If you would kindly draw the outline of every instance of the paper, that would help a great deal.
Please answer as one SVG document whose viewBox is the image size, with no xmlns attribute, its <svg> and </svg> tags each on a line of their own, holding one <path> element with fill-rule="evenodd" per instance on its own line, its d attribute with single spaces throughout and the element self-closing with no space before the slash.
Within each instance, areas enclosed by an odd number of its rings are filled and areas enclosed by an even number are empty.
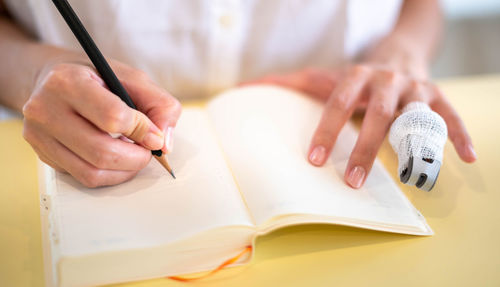
<svg viewBox="0 0 500 287">
<path fill-rule="evenodd" d="M 293 214 L 312 214 L 392 225 L 422 226 L 420 218 L 404 195 L 398 188 L 380 164 L 376 162 L 363 188 L 356 190 L 347 186 L 343 179 L 345 167 L 356 140 L 356 131 L 348 124 L 341 133 L 330 158 L 324 167 L 313 167 L 307 160 L 307 151 L 312 136 L 322 112 L 322 106 L 303 95 L 275 87 L 249 87 L 220 95 L 209 104 L 209 113 L 230 165 L 243 195 L 257 224 L 261 224 L 275 217 Z"/>
<path fill-rule="evenodd" d="M 231 174 L 227 167 L 216 140 L 212 134 L 203 110 L 190 108 L 184 111 L 182 116 L 174 133 L 176 149 L 168 158 L 175 171 L 177 179 L 173 179 L 155 159 L 131 181 L 115 186 L 96 189 L 86 189 L 69 175 L 56 174 L 57 192 L 55 199 L 55 215 L 58 219 L 62 254 L 67 255 L 87 254 L 113 250 L 141 248 L 170 243 L 212 228 L 239 225 L 252 226 L 252 222 Z"/>
</svg>

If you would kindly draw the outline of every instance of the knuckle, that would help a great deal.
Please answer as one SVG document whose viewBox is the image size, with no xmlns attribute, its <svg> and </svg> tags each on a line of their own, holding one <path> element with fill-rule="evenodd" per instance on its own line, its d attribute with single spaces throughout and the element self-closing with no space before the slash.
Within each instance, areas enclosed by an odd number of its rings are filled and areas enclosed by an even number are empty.
<svg viewBox="0 0 500 287">
<path fill-rule="evenodd" d="M 90 168 L 83 171 L 82 172 L 81 176 L 79 179 L 82 184 L 89 188 L 94 188 L 99 186 L 102 185 L 103 171 L 95 168 Z"/>
<path fill-rule="evenodd" d="M 96 148 L 91 159 L 91 164 L 98 168 L 103 169 L 111 168 L 112 167 L 117 165 L 117 164 L 120 160 L 120 156 L 118 152 L 117 152 L 107 144 L 103 144 Z"/>
<path fill-rule="evenodd" d="M 105 161 L 107 164 L 107 166 L 118 166 L 119 162 L 120 163 L 122 156 L 116 149 L 110 149 L 112 148 L 108 149 L 104 156 Z"/>
<path fill-rule="evenodd" d="M 22 109 L 22 111 L 23 115 L 26 120 L 38 120 L 43 113 L 42 110 L 41 103 L 38 101 L 36 96 L 33 96 L 26 102 Z"/>
<path fill-rule="evenodd" d="M 73 91 L 76 83 L 80 81 L 90 80 L 91 70 L 89 67 L 80 65 L 64 63 L 60 63 L 53 66 L 48 70 L 42 80 L 41 84 L 42 90 L 50 92 L 65 90 L 66 91 Z M 74 93 L 68 92 L 64 96 L 70 96 Z"/>
<path fill-rule="evenodd" d="M 332 108 L 336 110 L 346 111 L 349 108 L 350 96 L 349 94 L 344 92 L 344 93 L 339 94 L 332 98 Z"/>
<path fill-rule="evenodd" d="M 350 75 L 354 77 L 359 77 L 367 75 L 370 71 L 370 68 L 364 65 L 359 64 L 355 64 L 357 65 L 352 66 L 350 70 Z"/>
<path fill-rule="evenodd" d="M 381 82 L 387 84 L 391 85 L 396 83 L 398 81 L 399 77 L 399 75 L 393 71 L 389 70 L 383 70 L 378 72 L 377 77 Z"/>
<path fill-rule="evenodd" d="M 102 168 L 102 152 L 99 147 L 97 150 L 96 148 L 88 159 L 89 163 L 98 168 Z"/>
<path fill-rule="evenodd" d="M 44 125 L 49 125 L 51 121 L 49 118 L 51 117 L 50 110 L 46 106 L 43 99 L 40 99 L 38 96 L 34 95 L 26 102 L 22 109 L 23 116 L 25 121 L 25 125 L 33 123 L 38 123 Z"/>
<path fill-rule="evenodd" d="M 385 120 L 393 119 L 392 118 L 394 114 L 394 113 L 392 109 L 388 103 L 380 102 L 378 102 L 374 104 L 372 108 L 373 112 L 376 116 Z"/>
<path fill-rule="evenodd" d="M 145 72 L 141 70 L 137 69 L 133 69 L 131 68 L 128 72 L 129 76 L 135 80 L 144 81 L 148 81 L 150 80 L 148 74 Z"/>
<path fill-rule="evenodd" d="M 182 110 L 182 106 L 180 102 L 177 99 L 173 98 L 172 99 L 170 103 L 170 107 L 171 111 L 175 113 L 176 114 L 180 114 L 181 110 Z"/>
<path fill-rule="evenodd" d="M 423 92 L 425 87 L 424 86 L 420 81 L 416 80 L 411 80 L 410 83 L 410 90 L 414 93 L 421 93 Z"/>
<path fill-rule="evenodd" d="M 117 105 L 112 105 L 104 112 L 102 122 L 103 128 L 106 132 L 113 133 L 119 133 L 123 132 L 121 126 L 122 128 L 123 123 L 127 121 L 128 117 L 128 111 L 124 105 L 119 104 Z"/>
<path fill-rule="evenodd" d="M 410 92 L 409 94 L 413 96 L 415 100 L 427 102 L 429 102 L 434 99 L 435 95 L 433 91 L 427 83 L 418 81 L 419 80 L 411 80 L 410 85 Z"/>
<path fill-rule="evenodd" d="M 66 87 L 70 86 L 76 72 L 74 68 L 67 64 L 59 64 L 52 67 L 47 73 L 45 77 L 43 85 L 46 89 L 50 90 L 54 90 L 59 89 L 62 87 Z"/>
</svg>

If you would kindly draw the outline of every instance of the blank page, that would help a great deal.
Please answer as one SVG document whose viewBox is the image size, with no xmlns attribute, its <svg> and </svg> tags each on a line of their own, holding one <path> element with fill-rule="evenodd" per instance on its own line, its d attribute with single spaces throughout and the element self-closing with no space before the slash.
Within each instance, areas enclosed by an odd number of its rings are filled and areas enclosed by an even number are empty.
<svg viewBox="0 0 500 287">
<path fill-rule="evenodd" d="M 69 175 L 59 173 L 55 174 L 56 193 L 53 197 L 53 210 L 54 222 L 58 231 L 62 255 L 84 255 L 115 250 L 152 247 L 171 243 L 209 229 L 233 225 L 253 226 L 247 210 L 209 125 L 204 110 L 196 108 L 189 108 L 184 110 L 175 132 L 175 148 L 172 154 L 168 155 L 168 159 L 178 179 L 173 179 L 168 173 L 156 160 L 152 159 L 149 165 L 130 181 L 116 186 L 94 189 L 86 189 Z M 194 250 L 206 245 L 201 241 L 199 246 L 193 246 Z"/>
<path fill-rule="evenodd" d="M 346 164 L 358 134 L 350 124 L 345 127 L 339 137 L 331 157 L 324 167 L 313 167 L 307 160 L 307 152 L 312 136 L 322 113 L 322 106 L 305 96 L 292 91 L 270 86 L 255 86 L 230 91 L 214 99 L 209 105 L 208 110 L 232 170 L 257 224 L 261 224 L 274 217 L 293 214 L 310 214 L 363 221 L 381 225 L 398 225 L 411 226 L 426 230 L 418 213 L 390 177 L 380 163 L 376 162 L 363 188 L 356 190 L 349 187 L 344 183 L 343 177 Z"/>
</svg>

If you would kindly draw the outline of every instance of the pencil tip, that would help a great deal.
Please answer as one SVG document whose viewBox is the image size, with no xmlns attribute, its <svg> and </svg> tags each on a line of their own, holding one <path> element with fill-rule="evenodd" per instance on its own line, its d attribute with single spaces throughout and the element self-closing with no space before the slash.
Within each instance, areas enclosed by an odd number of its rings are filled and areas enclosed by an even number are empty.
<svg viewBox="0 0 500 287">
<path fill-rule="evenodd" d="M 155 155 L 155 157 L 160 163 L 171 175 L 175 180 L 176 178 L 176 176 L 174 174 L 172 169 L 168 163 L 165 156 L 166 155 L 158 156 Z"/>
</svg>

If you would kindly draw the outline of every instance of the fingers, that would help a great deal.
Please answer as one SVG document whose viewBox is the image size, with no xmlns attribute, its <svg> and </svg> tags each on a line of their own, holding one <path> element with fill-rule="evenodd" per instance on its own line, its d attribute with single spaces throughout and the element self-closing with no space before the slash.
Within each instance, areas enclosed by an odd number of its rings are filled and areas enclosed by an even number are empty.
<svg viewBox="0 0 500 287">
<path fill-rule="evenodd" d="M 62 173 L 67 173 L 64 169 L 59 166 L 54 162 L 48 158 L 44 156 L 40 153 L 37 152 L 38 155 L 40 160 L 45 163 L 51 167 L 55 170 Z"/>
<path fill-rule="evenodd" d="M 404 90 L 402 91 L 401 96 L 399 100 L 399 108 L 402 109 L 411 102 L 419 101 L 418 102 L 430 103 L 435 96 L 434 91 L 433 92 L 434 87 L 432 84 L 417 82 L 419 81 L 409 80 L 411 81 L 406 81 Z"/>
<path fill-rule="evenodd" d="M 151 156 L 151 152 L 135 144 L 118 139 L 114 139 L 108 134 L 103 132 L 83 118 L 71 111 L 64 112 L 62 111 L 53 115 L 52 120 L 53 124 L 50 126 L 40 126 L 39 128 L 45 130 L 59 141 L 63 145 L 75 153 L 81 158 L 96 167 L 101 169 L 128 170 L 132 171 L 142 169 L 149 163 Z"/>
<path fill-rule="evenodd" d="M 46 156 L 40 149 L 35 146 L 33 146 L 34 151 L 36 152 L 41 161 L 45 163 L 53 168 L 59 172 L 61 172 L 66 173 L 66 172 L 63 168 L 58 165 L 53 161 Z"/>
<path fill-rule="evenodd" d="M 355 146 L 351 154 L 344 177 L 346 182 L 353 188 L 360 188 L 363 184 L 367 176 L 371 169 L 379 149 L 391 124 L 398 105 L 398 98 L 401 88 L 401 84 L 399 78 L 390 72 L 377 74 L 372 80 L 369 93 L 370 99 L 360 132 Z"/>
<path fill-rule="evenodd" d="M 75 83 L 76 92 L 66 97 L 70 105 L 78 114 L 87 119 L 104 132 L 122 134 L 128 138 L 150 150 L 154 150 L 161 149 L 164 145 L 164 136 L 162 131 L 144 114 L 136 110 L 129 107 L 116 96 L 102 86 L 95 80 L 88 78 Z M 85 93 L 80 92 L 85 90 Z"/>
<path fill-rule="evenodd" d="M 442 116 L 447 125 L 448 131 L 448 135 L 454 146 L 456 151 L 462 160 L 471 163 L 478 159 L 473 147 L 471 138 L 468 133 L 463 122 L 455 110 L 447 100 L 445 96 L 435 87 L 436 98 L 431 104 L 431 108 L 436 112 Z"/>
<path fill-rule="evenodd" d="M 86 66 L 74 64 L 58 64 L 48 67 L 41 73 L 30 98 L 23 108 L 25 133 L 25 138 L 33 147 L 42 161 L 59 171 L 67 171 L 84 184 L 91 187 L 116 184 L 129 179 L 148 163 L 151 157 L 150 150 L 163 148 L 165 144 L 163 132 L 156 124 L 168 127 L 174 127 L 181 110 L 178 102 L 165 92 L 160 92 L 159 88 L 154 89 L 155 85 L 145 78 L 138 79 L 131 81 L 138 92 L 137 101 L 156 122 L 151 121 L 145 114 L 128 107 L 115 95 L 108 91 L 102 81 L 92 69 Z M 119 133 L 138 144 L 126 140 L 110 138 L 109 133 Z"/>
<path fill-rule="evenodd" d="M 361 67 L 356 67 L 349 72 L 345 80 L 337 86 L 327 102 L 320 122 L 313 136 L 310 147 L 308 158 L 311 164 L 318 166 L 322 166 L 326 161 L 334 145 L 340 131 L 346 122 L 351 116 L 362 93 L 366 82 L 369 76 L 368 70 Z"/>
<path fill-rule="evenodd" d="M 41 152 L 41 159 L 46 161 L 45 155 L 50 155 L 50 160 L 46 163 L 64 169 L 84 185 L 91 188 L 99 186 L 104 186 L 117 184 L 131 179 L 138 171 L 122 171 L 99 169 L 84 161 L 56 140 L 48 135 L 30 127 L 25 127 L 24 137 L 32 146 L 36 146 Z"/>
<path fill-rule="evenodd" d="M 328 100 L 320 122 L 313 136 L 309 150 L 308 159 L 312 165 L 320 166 L 325 163 L 345 122 L 350 118 L 355 108 L 366 105 L 366 112 L 359 136 L 351 155 L 346 169 L 345 180 L 351 187 L 358 188 L 362 186 L 371 169 L 379 149 L 396 114 L 398 107 L 402 108 L 410 102 L 415 101 L 430 103 L 431 107 L 443 117 L 448 126 L 448 133 L 460 157 L 467 162 L 473 162 L 476 158 L 470 137 L 457 113 L 433 84 L 423 81 L 419 81 L 403 73 L 398 73 L 388 69 L 371 67 L 366 65 L 360 65 L 349 69 L 343 78 L 335 84 L 335 88 Z M 307 86 L 304 74 L 296 73 L 284 78 L 271 78 L 266 80 L 304 90 Z"/>
</svg>

